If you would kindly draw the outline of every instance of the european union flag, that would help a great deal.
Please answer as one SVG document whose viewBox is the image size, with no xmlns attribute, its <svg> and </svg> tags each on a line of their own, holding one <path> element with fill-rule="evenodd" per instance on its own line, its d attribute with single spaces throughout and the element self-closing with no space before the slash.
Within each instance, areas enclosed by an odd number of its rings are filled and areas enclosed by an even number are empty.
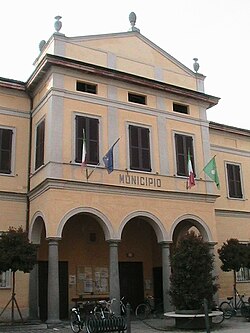
<svg viewBox="0 0 250 333">
<path fill-rule="evenodd" d="M 115 145 L 119 140 L 121 138 L 118 138 L 114 144 L 113 144 L 109 150 L 105 155 L 103 158 L 103 161 L 106 168 L 108 172 L 109 175 L 113 170 L 113 150 Z"/>
</svg>

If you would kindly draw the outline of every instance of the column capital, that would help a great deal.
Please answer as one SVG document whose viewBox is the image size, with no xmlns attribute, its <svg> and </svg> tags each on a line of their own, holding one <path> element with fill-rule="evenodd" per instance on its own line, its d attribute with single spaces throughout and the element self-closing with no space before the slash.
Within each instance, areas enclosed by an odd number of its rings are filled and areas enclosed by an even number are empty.
<svg viewBox="0 0 250 333">
<path fill-rule="evenodd" d="M 63 238 L 59 237 L 47 237 L 46 239 L 49 243 L 52 242 L 57 242 L 61 240 Z"/>
<path fill-rule="evenodd" d="M 161 245 L 163 246 L 161 247 L 170 247 L 171 244 L 173 244 L 173 242 L 169 240 L 170 241 L 162 241 L 158 243 Z"/>
</svg>

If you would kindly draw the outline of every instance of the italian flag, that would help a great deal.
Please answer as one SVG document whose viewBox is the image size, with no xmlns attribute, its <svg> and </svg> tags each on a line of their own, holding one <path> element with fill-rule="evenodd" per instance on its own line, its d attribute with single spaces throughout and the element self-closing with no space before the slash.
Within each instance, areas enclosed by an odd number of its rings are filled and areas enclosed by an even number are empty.
<svg viewBox="0 0 250 333">
<path fill-rule="evenodd" d="M 82 150 L 82 164 L 81 162 L 82 167 L 86 166 L 86 153 L 87 155 L 86 146 L 86 140 L 85 131 L 83 128 L 83 135 Z"/>
<path fill-rule="evenodd" d="M 188 150 L 188 173 L 187 188 L 190 189 L 191 189 L 192 186 L 195 186 L 195 181 L 194 174 L 193 170 L 192 163 L 190 155 L 190 153 Z"/>
</svg>

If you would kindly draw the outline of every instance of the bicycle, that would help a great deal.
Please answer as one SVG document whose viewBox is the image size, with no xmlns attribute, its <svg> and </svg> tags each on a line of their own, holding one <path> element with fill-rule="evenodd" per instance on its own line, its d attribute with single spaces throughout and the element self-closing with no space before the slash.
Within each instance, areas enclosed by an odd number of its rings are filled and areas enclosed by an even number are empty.
<svg viewBox="0 0 250 333">
<path fill-rule="evenodd" d="M 138 319 L 143 320 L 147 319 L 151 315 L 153 315 L 155 317 L 157 317 L 163 313 L 163 304 L 161 301 L 159 302 L 152 296 L 147 296 L 143 303 L 140 304 L 136 307 L 135 314 Z"/>
<path fill-rule="evenodd" d="M 98 301 L 93 311 L 94 316 L 98 319 L 103 319 L 108 318 L 112 316 L 114 316 L 114 312 L 112 310 L 112 304 L 116 301 L 116 297 L 112 299 L 107 301 L 108 300 L 102 300 Z M 125 316 L 126 314 L 126 307 L 124 303 L 123 304 L 124 297 L 122 297 L 120 301 L 120 311 L 122 316 Z"/>
<path fill-rule="evenodd" d="M 244 296 L 245 295 L 240 295 L 238 291 L 236 289 L 235 291 L 238 298 L 238 299 L 235 305 L 233 301 L 234 297 L 233 296 L 229 297 L 227 297 L 227 301 L 223 301 L 219 306 L 219 308 L 224 314 L 224 318 L 227 319 L 231 318 L 232 316 L 236 316 L 239 310 L 240 312 L 242 317 L 247 317 L 249 313 L 249 303 L 243 300 Z"/>
<path fill-rule="evenodd" d="M 78 333 L 79 332 L 85 328 L 86 332 L 89 333 L 88 326 L 87 328 L 86 322 L 89 317 L 93 316 L 93 304 L 90 302 L 86 302 L 85 304 L 80 304 L 83 306 L 81 307 L 79 302 L 75 307 L 74 307 L 71 309 L 70 314 L 70 326 L 72 330 L 74 333 Z"/>
</svg>

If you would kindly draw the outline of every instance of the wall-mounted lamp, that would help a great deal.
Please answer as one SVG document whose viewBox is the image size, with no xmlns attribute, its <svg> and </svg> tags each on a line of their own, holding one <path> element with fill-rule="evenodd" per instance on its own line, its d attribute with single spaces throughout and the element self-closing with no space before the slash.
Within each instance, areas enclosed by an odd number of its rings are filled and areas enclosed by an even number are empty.
<svg viewBox="0 0 250 333">
<path fill-rule="evenodd" d="M 125 255 L 129 258 L 133 258 L 134 257 L 134 253 L 133 252 L 129 252 Z"/>
</svg>

